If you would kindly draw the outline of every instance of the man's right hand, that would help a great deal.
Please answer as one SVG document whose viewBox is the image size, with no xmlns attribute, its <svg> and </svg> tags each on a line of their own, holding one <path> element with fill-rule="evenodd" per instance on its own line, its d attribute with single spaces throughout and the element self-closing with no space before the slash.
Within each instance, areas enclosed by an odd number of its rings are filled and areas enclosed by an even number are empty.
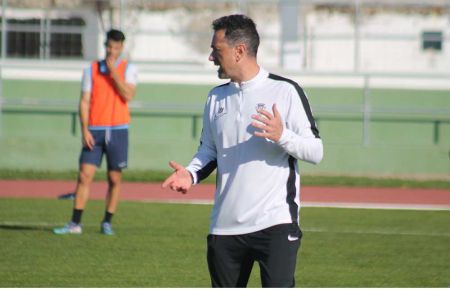
<svg viewBox="0 0 450 290">
<path fill-rule="evenodd" d="M 83 139 L 83 146 L 87 147 L 91 150 L 92 150 L 95 144 L 95 141 L 90 131 L 89 130 L 85 130 L 82 135 Z"/>
<path fill-rule="evenodd" d="M 170 161 L 169 164 L 175 171 L 166 179 L 162 185 L 163 189 L 169 186 L 172 190 L 180 192 L 184 194 L 189 190 L 193 183 L 192 177 L 188 170 L 187 170 L 182 166 L 174 161 Z"/>
</svg>

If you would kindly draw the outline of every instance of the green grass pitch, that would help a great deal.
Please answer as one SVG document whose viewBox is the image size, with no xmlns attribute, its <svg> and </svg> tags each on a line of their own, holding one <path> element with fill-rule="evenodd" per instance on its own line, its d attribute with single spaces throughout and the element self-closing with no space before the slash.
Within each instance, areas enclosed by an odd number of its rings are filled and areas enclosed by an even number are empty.
<svg viewBox="0 0 450 290">
<path fill-rule="evenodd" d="M 81 236 L 56 236 L 51 233 L 51 228 L 64 224 L 70 217 L 72 202 L 67 200 L 29 199 L 0 199 L 0 287 L 210 287 L 205 254 L 210 206 L 132 202 L 122 202 L 118 213 L 114 219 L 116 236 L 109 237 L 99 234 L 99 223 L 103 214 L 104 204 L 100 201 L 93 201 L 89 203 L 83 218 L 84 232 Z M 303 236 L 296 274 L 297 287 L 448 287 L 450 283 L 450 211 L 376 210 L 360 209 L 302 208 L 301 213 Z M 249 286 L 260 287 L 258 268 L 255 264 Z"/>
</svg>

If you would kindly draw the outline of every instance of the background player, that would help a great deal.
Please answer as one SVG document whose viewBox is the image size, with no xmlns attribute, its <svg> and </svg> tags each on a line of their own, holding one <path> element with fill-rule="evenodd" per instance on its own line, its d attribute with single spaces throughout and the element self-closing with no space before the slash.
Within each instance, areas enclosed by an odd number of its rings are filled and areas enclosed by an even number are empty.
<svg viewBox="0 0 450 290">
<path fill-rule="evenodd" d="M 128 103 L 134 98 L 137 79 L 137 68 L 121 57 L 124 46 L 125 36 L 121 31 L 113 29 L 106 33 L 106 56 L 104 60 L 94 62 L 84 72 L 82 82 L 82 90 L 79 108 L 83 145 L 79 161 L 79 174 L 75 194 L 74 206 L 71 221 L 63 227 L 54 229 L 55 234 L 82 234 L 81 218 L 88 199 L 91 185 L 97 168 L 101 165 L 102 157 L 106 155 L 107 163 L 108 192 L 106 198 L 106 206 L 104 218 L 101 224 L 101 233 L 108 235 L 114 235 L 111 225 L 111 219 L 117 208 L 121 186 L 122 170 L 128 166 L 128 129 L 130 118 Z"/>
</svg>

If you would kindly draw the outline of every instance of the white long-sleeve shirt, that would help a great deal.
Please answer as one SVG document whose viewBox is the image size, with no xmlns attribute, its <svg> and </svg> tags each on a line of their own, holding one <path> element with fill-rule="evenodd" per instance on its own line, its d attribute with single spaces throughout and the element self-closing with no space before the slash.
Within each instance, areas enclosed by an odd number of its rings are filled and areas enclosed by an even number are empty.
<svg viewBox="0 0 450 290">
<path fill-rule="evenodd" d="M 232 82 L 216 87 L 209 93 L 204 111 L 201 145 L 187 169 L 193 174 L 195 184 L 205 178 L 217 167 L 217 180 L 214 205 L 211 217 L 210 233 L 220 235 L 234 235 L 255 232 L 278 224 L 299 222 L 299 211 L 300 177 L 297 163 L 297 159 L 316 164 L 321 161 L 323 154 L 323 146 L 306 96 L 298 84 L 290 80 L 271 74 L 261 68 L 259 72 L 252 80 L 240 84 Z M 270 112 L 275 102 L 283 122 L 283 133 L 278 143 L 267 139 L 254 136 L 255 130 L 260 130 L 250 125 L 254 120 L 250 117 L 257 113 L 257 109 L 264 109 Z"/>
</svg>

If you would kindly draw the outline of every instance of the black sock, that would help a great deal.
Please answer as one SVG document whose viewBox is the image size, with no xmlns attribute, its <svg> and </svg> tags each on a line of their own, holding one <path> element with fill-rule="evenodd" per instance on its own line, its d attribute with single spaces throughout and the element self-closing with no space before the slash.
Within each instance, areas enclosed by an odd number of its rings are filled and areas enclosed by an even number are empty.
<svg viewBox="0 0 450 290">
<path fill-rule="evenodd" d="M 82 209 L 73 209 L 72 222 L 78 224 L 81 222 L 81 219 L 83 211 Z"/>
<path fill-rule="evenodd" d="M 113 213 L 111 213 L 107 211 L 105 211 L 105 215 L 103 221 L 104 222 L 111 223 L 111 218 L 112 220 Z"/>
</svg>

